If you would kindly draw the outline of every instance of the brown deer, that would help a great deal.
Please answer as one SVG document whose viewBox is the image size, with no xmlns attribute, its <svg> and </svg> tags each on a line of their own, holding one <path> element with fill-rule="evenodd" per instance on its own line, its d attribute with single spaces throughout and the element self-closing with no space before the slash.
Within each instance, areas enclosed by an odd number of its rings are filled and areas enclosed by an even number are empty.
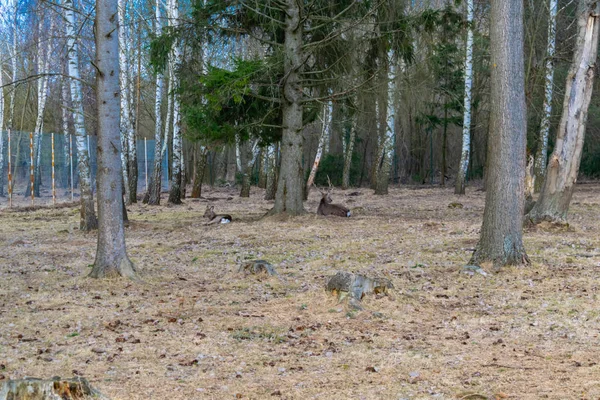
<svg viewBox="0 0 600 400">
<path fill-rule="evenodd" d="M 214 211 L 214 206 L 207 206 L 205 212 L 203 216 L 207 218 L 208 218 L 209 222 L 208 221 L 205 225 L 217 224 L 219 223 L 224 224 L 232 222 L 232 218 L 230 215 L 224 214 L 216 214 Z"/>
<path fill-rule="evenodd" d="M 331 215 L 343 217 L 351 217 L 351 211 L 343 205 L 337 204 L 333 204 L 332 201 L 331 195 L 333 188 L 328 176 L 329 188 L 327 191 L 323 191 L 317 188 L 322 196 L 320 203 L 317 210 L 317 214 L 320 215 L 327 216 Z"/>
</svg>

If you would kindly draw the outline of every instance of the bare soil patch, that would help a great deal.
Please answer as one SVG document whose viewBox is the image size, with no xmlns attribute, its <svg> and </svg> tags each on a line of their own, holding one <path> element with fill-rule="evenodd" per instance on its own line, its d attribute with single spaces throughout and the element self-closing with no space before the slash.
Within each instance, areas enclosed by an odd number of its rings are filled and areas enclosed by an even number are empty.
<svg viewBox="0 0 600 400">
<path fill-rule="evenodd" d="M 598 298 L 600 283 L 600 184 L 578 185 L 572 204 L 569 229 L 526 229 L 525 244 L 533 264 L 529 267 L 487 271 L 486 277 L 463 270 L 477 241 L 482 218 L 485 193 L 470 189 L 465 197 L 454 196 L 451 189 L 392 188 L 389 196 L 380 197 L 365 189 L 334 192 L 334 201 L 352 209 L 352 218 L 319 217 L 314 214 L 321 196 L 313 191 L 305 207 L 311 213 L 298 218 L 261 218 L 272 206 L 255 187 L 251 199 L 241 199 L 230 189 L 207 189 L 205 195 L 215 201 L 185 199 L 185 205 L 153 207 L 139 204 L 128 207 L 131 222 L 127 230 L 128 252 L 144 279 L 142 285 L 125 281 L 97 281 L 86 278 L 95 255 L 96 236 L 78 231 L 78 207 L 44 208 L 24 212 L 0 211 L 0 371 L 2 379 L 80 375 L 111 399 L 351 399 L 541 399 L 596 399 L 600 397 L 600 318 Z M 352 310 L 324 291 L 326 280 L 339 270 L 387 277 L 395 286 L 390 296 L 367 296 L 362 300 L 363 311 Z M 238 273 L 240 260 L 263 259 L 273 264 L 281 278 Z M 234 223 L 204 227 L 202 215 L 209 202 L 217 212 L 233 215 Z"/>
</svg>

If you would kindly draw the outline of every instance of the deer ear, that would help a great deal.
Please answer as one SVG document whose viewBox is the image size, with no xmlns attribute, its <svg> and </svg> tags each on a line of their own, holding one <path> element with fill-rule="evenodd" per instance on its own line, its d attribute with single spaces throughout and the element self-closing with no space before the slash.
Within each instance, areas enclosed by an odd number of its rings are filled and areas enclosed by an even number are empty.
<svg viewBox="0 0 600 400">
<path fill-rule="evenodd" d="M 214 206 L 211 206 L 210 209 L 213 210 L 214 210 Z"/>
</svg>

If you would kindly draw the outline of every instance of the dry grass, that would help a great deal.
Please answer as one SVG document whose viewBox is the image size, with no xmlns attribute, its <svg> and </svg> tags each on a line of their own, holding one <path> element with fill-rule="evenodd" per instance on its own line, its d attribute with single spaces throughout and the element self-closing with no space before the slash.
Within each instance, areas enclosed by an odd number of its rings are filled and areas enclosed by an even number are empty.
<svg viewBox="0 0 600 400">
<path fill-rule="evenodd" d="M 201 217 L 207 202 L 188 200 L 179 207 L 129 206 L 128 251 L 146 283 L 89 280 L 85 277 L 95 255 L 95 235 L 79 233 L 77 208 L 42 209 L 26 212 L 0 211 L 0 362 L 4 378 L 84 375 L 99 390 L 114 399 L 226 399 L 231 398 L 354 399 L 503 399 L 597 399 L 600 395 L 600 314 L 597 297 L 600 284 L 600 185 L 579 185 L 572 204 L 571 230 L 528 229 L 524 237 L 533 266 L 492 271 L 485 277 L 461 272 L 477 241 L 485 194 L 471 190 L 466 197 L 458 198 L 448 189 L 393 189 L 388 197 L 375 197 L 365 188 L 359 197 L 337 190 L 333 199 L 353 208 L 352 219 L 320 218 L 313 214 L 285 220 L 259 219 L 271 206 L 257 189 L 249 200 L 223 190 L 207 191 L 206 196 L 224 198 L 213 202 L 216 212 L 233 214 L 233 224 L 205 227 Z M 389 277 L 396 288 L 392 297 L 371 297 L 364 300 L 365 311 L 350 311 L 324 292 L 325 279 L 339 269 Z M 285 281 L 237 274 L 238 259 L 263 258 L 274 264 Z M 305 207 L 313 213 L 319 200 L 314 192 Z M 447 207 L 452 202 L 461 202 L 465 207 Z"/>
</svg>

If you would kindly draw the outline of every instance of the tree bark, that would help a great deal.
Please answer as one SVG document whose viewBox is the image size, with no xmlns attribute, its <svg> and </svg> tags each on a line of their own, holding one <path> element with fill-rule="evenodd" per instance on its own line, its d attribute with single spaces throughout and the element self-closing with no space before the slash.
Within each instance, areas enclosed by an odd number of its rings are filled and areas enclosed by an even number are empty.
<svg viewBox="0 0 600 400">
<path fill-rule="evenodd" d="M 484 213 L 480 239 L 470 263 L 478 265 L 484 262 L 491 262 L 496 266 L 527 264 L 529 262 L 522 240 L 522 228 L 524 204 L 524 188 L 526 145 L 526 111 L 524 87 L 523 30 L 523 0 L 492 0 L 491 5 L 490 45 L 492 70 L 491 77 L 491 98 L 495 100 L 491 104 L 490 127 L 490 147 L 495 150 L 488 153 L 490 160 Z"/>
<path fill-rule="evenodd" d="M 162 73 L 157 73 L 156 78 L 155 107 L 155 147 L 153 172 L 150 179 L 146 202 L 151 205 L 160 205 L 160 196 L 162 189 L 162 162 L 163 158 L 162 145 L 162 110 L 161 112 L 164 82 L 164 77 Z M 155 7 L 155 33 L 158 37 L 162 32 L 161 11 L 161 1 L 157 0 Z"/>
<path fill-rule="evenodd" d="M 274 208 L 269 213 L 273 214 L 286 213 L 290 215 L 299 215 L 305 212 L 303 205 L 303 168 L 302 164 L 303 140 L 302 129 L 303 125 L 302 90 L 300 75 L 305 60 L 302 47 L 303 43 L 303 28 L 302 3 L 295 0 L 284 0 L 285 11 L 284 68 L 285 79 L 282 90 L 283 94 L 282 105 L 283 127 L 281 146 L 281 166 L 279 175 Z"/>
<path fill-rule="evenodd" d="M 549 0 L 549 15 L 548 28 L 547 49 L 545 71 L 546 69 L 545 84 L 545 93 L 543 107 L 543 111 L 534 166 L 534 172 L 535 176 L 534 183 L 534 189 L 536 193 L 541 190 L 546 169 L 547 152 L 550 127 L 550 121 L 552 110 L 555 48 L 556 34 L 557 0 Z"/>
<path fill-rule="evenodd" d="M 181 204 L 181 185 L 186 183 L 182 181 L 182 168 L 181 161 L 182 147 L 181 126 L 180 103 L 179 94 L 177 93 L 179 86 L 176 78 L 172 81 L 173 95 L 173 140 L 172 163 L 172 169 L 171 186 L 169 194 L 168 202 L 172 204 Z M 176 72 L 180 66 L 182 61 L 182 56 L 181 43 L 177 39 L 174 45 L 172 54 L 173 62 L 173 68 Z M 179 18 L 178 0 L 170 0 L 169 5 L 169 20 L 173 26 L 177 26 Z"/>
<path fill-rule="evenodd" d="M 194 179 L 191 197 L 194 198 L 200 198 L 202 194 L 202 184 L 206 167 L 207 162 L 207 158 L 208 152 L 206 146 L 198 145 L 196 149 L 195 158 L 195 170 Z"/>
<path fill-rule="evenodd" d="M 352 119 L 352 124 L 349 138 L 346 147 L 346 151 L 344 157 L 344 167 L 342 177 L 342 189 L 348 189 L 350 186 L 350 173 L 352 162 L 352 158 L 354 149 L 356 134 L 357 127 L 356 126 L 356 115 L 354 115 Z"/>
<path fill-rule="evenodd" d="M 92 188 L 91 183 L 91 173 L 89 163 L 89 156 L 85 129 L 82 97 L 81 78 L 79 70 L 79 58 L 75 25 L 73 0 L 64 0 L 65 21 L 67 40 L 67 62 L 70 79 L 71 101 L 73 112 L 75 139 L 77 151 L 79 182 L 81 197 L 80 222 L 80 229 L 84 231 L 94 230 L 98 227 L 98 223 L 95 212 Z"/>
<path fill-rule="evenodd" d="M 381 154 L 380 156 L 381 160 L 377 175 L 377 180 L 374 194 L 379 195 L 384 195 L 388 194 L 389 180 L 393 164 L 395 128 L 395 81 L 396 83 L 395 75 L 396 71 L 394 58 L 392 53 L 388 51 L 387 60 L 387 94 L 385 103 L 386 107 L 385 114 L 385 124 L 384 129 L 385 135 L 382 139 L 380 149 Z"/>
<path fill-rule="evenodd" d="M 474 11 L 473 6 L 473 0 L 467 0 L 466 6 L 467 8 L 467 20 L 468 26 L 466 48 L 465 67 L 464 65 L 465 77 L 464 108 L 462 136 L 462 145 L 460 162 L 457 177 L 455 184 L 455 194 L 461 195 L 465 195 L 465 186 L 470 157 L 471 133 L 471 124 L 472 92 L 473 78 L 473 17 Z"/>
<path fill-rule="evenodd" d="M 267 150 L 268 154 L 267 163 L 267 178 L 265 194 L 265 200 L 271 200 L 275 199 L 275 197 L 277 186 L 277 145 L 270 145 Z"/>
<path fill-rule="evenodd" d="M 594 0 L 581 0 L 579 8 L 578 31 L 576 46 L 572 64 L 567 79 L 562 114 L 557 133 L 556 144 L 549 161 L 541 193 L 534 207 L 528 215 L 530 221 L 534 223 L 545 221 L 562 224 L 566 224 L 568 211 L 580 165 L 584 141 L 588 110 L 591 99 L 595 73 L 599 33 L 600 29 L 600 1 Z"/>
<path fill-rule="evenodd" d="M 313 185 L 320 162 L 323 153 L 325 142 L 329 140 L 330 135 L 332 127 L 332 103 L 333 102 L 329 101 L 323 104 L 323 114 L 321 120 L 321 136 L 320 134 L 317 150 L 312 168 L 307 181 L 306 188 L 305 199 L 307 199 L 309 193 L 312 185 Z"/>
<path fill-rule="evenodd" d="M 89 277 L 98 278 L 123 276 L 132 279 L 137 279 L 137 273 L 126 252 L 123 219 L 124 206 L 123 205 L 122 178 L 120 158 L 120 127 L 119 52 L 118 31 L 122 22 L 115 18 L 118 14 L 117 0 L 96 0 L 96 19 L 95 24 L 97 84 L 98 142 L 97 150 L 98 156 L 98 173 L 97 177 L 99 226 L 96 259 Z"/>
</svg>

